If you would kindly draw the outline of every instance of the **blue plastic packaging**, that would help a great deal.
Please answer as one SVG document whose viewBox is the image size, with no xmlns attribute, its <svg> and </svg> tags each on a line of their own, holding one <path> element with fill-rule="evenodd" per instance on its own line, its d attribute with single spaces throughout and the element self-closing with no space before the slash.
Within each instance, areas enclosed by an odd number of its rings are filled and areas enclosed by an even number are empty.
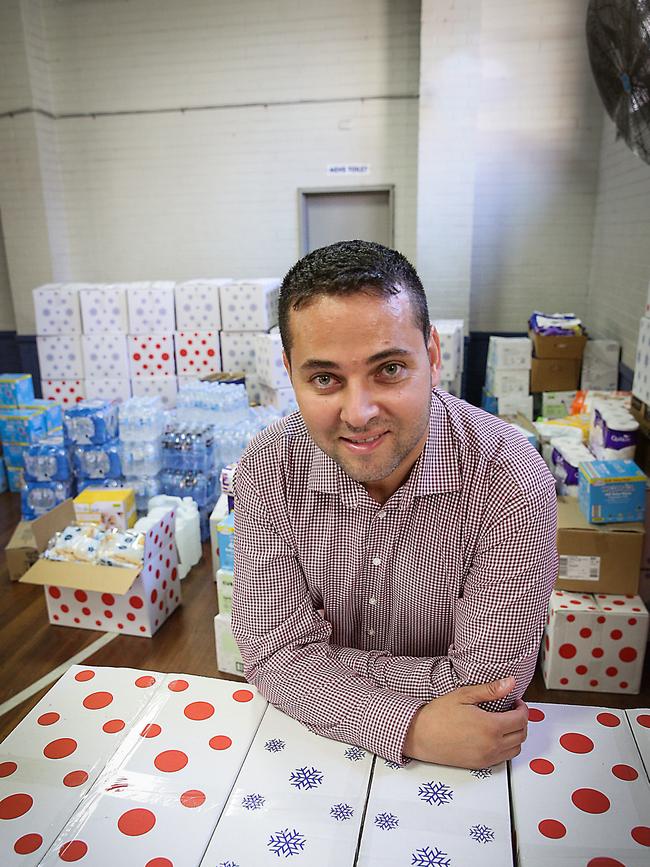
<svg viewBox="0 0 650 867">
<path fill-rule="evenodd" d="M 4 442 L 2 448 L 4 459 L 8 466 L 17 467 L 24 467 L 24 454 L 31 445 L 28 443 L 12 443 Z"/>
<path fill-rule="evenodd" d="M 209 473 L 215 470 L 216 442 L 213 428 L 210 424 L 188 423 L 174 421 L 168 425 L 162 437 L 162 465 L 164 469 L 177 470 L 190 470 L 197 472 Z"/>
<path fill-rule="evenodd" d="M 215 504 L 218 494 L 218 474 L 195 473 L 190 471 L 164 470 L 161 475 L 163 493 L 171 496 L 186 497 L 192 497 L 199 507 Z"/>
<path fill-rule="evenodd" d="M 25 471 L 24 476 L 26 481 L 64 481 L 72 478 L 72 467 L 68 448 L 57 438 L 46 438 L 27 447 L 23 456 Z"/>
<path fill-rule="evenodd" d="M 9 405 L 16 406 L 20 404 L 32 402 L 34 398 L 33 384 L 31 374 L 2 373 L 0 376 L 0 405 Z"/>
<path fill-rule="evenodd" d="M 87 488 L 116 488 L 131 487 L 127 485 L 122 477 L 118 477 L 116 478 L 103 478 L 99 479 L 87 478 L 79 479 L 77 482 L 77 491 L 80 493 Z"/>
<path fill-rule="evenodd" d="M 46 429 L 49 434 L 62 427 L 63 423 L 63 413 L 62 406 L 54 400 L 34 398 L 34 399 L 22 405 L 22 408 L 39 409 L 45 413 Z"/>
<path fill-rule="evenodd" d="M 151 497 L 159 495 L 163 492 L 162 483 L 160 474 L 151 476 L 125 477 L 124 486 L 134 489 L 135 493 L 136 508 L 139 513 L 147 513 L 148 509 L 148 502 Z"/>
<path fill-rule="evenodd" d="M 157 475 L 162 467 L 162 457 L 160 439 L 149 441 L 120 441 L 119 448 L 122 470 L 125 476 L 134 477 L 151 477 Z"/>
<path fill-rule="evenodd" d="M 24 520 L 33 520 L 49 511 L 73 494 L 73 485 L 71 481 L 32 482 L 26 481 L 21 492 L 21 512 Z"/>
<path fill-rule="evenodd" d="M 4 461 L 0 459 L 0 493 L 5 493 L 8 489 L 8 481 Z"/>
<path fill-rule="evenodd" d="M 16 493 L 22 490 L 24 483 L 24 467 L 13 467 L 9 465 L 6 465 L 7 480 L 10 491 Z"/>
<path fill-rule="evenodd" d="M 0 437 L 3 442 L 28 443 L 34 442 L 47 434 L 45 414 L 41 409 L 22 409 L 18 407 L 0 410 Z"/>
<path fill-rule="evenodd" d="M 217 525 L 217 537 L 219 550 L 220 564 L 220 568 L 230 571 L 234 571 L 234 512 L 230 512 L 220 520 Z"/>
<path fill-rule="evenodd" d="M 77 445 L 86 445 L 107 443 L 115 439 L 118 433 L 118 406 L 116 402 L 98 399 L 81 401 L 64 411 L 63 420 L 64 432 L 66 440 Z"/>
<path fill-rule="evenodd" d="M 118 444 L 117 440 L 100 444 L 82 445 L 75 445 L 72 450 L 72 458 L 74 473 L 80 479 L 95 479 L 118 478 L 122 475 Z"/>
</svg>

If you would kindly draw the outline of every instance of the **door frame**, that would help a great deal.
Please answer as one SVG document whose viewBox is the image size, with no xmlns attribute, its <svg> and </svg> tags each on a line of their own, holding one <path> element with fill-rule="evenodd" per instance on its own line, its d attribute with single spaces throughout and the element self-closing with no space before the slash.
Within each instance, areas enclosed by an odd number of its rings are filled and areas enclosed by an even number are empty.
<svg viewBox="0 0 650 867">
<path fill-rule="evenodd" d="M 330 194 L 353 193 L 381 192 L 388 193 L 390 247 L 394 247 L 394 227 L 395 221 L 394 216 L 395 184 L 378 185 L 333 186 L 297 188 L 298 199 L 299 247 L 298 253 L 300 258 L 306 255 L 307 229 L 307 196 L 315 194 Z"/>
</svg>

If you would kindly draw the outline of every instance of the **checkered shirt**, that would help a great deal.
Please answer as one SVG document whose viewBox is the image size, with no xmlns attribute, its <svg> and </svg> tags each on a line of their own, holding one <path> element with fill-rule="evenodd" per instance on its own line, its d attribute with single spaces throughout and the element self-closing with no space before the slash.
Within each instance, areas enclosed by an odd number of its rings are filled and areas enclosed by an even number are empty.
<svg viewBox="0 0 650 867">
<path fill-rule="evenodd" d="M 403 762 L 403 741 L 416 711 L 428 701 L 463 686 L 515 675 L 519 697 L 532 679 L 549 598 L 557 573 L 555 484 L 538 452 L 512 426 L 438 389 L 433 392 L 428 441 L 407 480 L 382 506 L 313 443 L 299 412 L 272 425 L 255 438 L 238 465 L 235 482 L 235 563 L 232 628 L 242 653 L 246 677 L 273 704 L 317 734 L 363 747 L 395 762 Z M 494 711 L 509 707 L 513 697 L 483 706 Z"/>
</svg>

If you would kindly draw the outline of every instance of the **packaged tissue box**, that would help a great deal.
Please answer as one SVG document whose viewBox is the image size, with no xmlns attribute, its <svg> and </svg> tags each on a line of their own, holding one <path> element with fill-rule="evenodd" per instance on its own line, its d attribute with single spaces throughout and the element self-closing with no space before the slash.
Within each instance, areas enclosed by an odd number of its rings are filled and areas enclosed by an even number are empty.
<svg viewBox="0 0 650 867">
<path fill-rule="evenodd" d="M 84 380 L 73 379 L 59 380 L 49 380 L 43 379 L 41 383 L 43 398 L 60 403 L 64 406 L 70 406 L 84 399 L 85 395 Z"/>
<path fill-rule="evenodd" d="M 14 406 L 32 402 L 34 398 L 33 384 L 31 374 L 20 374 L 4 373 L 0 375 L 0 406 Z"/>
<path fill-rule="evenodd" d="M 100 399 L 122 402 L 128 400 L 131 396 L 131 381 L 127 378 L 102 378 L 88 377 L 85 381 L 86 396 L 89 400 Z"/>
<path fill-rule="evenodd" d="M 21 408 L 26 409 L 35 409 L 44 412 L 47 432 L 49 434 L 62 428 L 63 420 L 63 413 L 61 405 L 43 398 L 41 399 L 35 398 L 30 401 L 21 404 Z"/>
<path fill-rule="evenodd" d="M 129 379 L 129 359 L 125 334 L 120 332 L 102 332 L 104 333 L 83 334 L 82 341 L 84 365 L 87 378 L 94 378 Z"/>
<path fill-rule="evenodd" d="M 581 510 L 588 520 L 594 523 L 625 522 L 643 522 L 645 513 L 645 494 L 647 478 L 632 460 L 596 461 L 580 464 L 579 487 L 579 502 Z"/>
<path fill-rule="evenodd" d="M 125 333 L 129 331 L 126 295 L 126 284 L 106 284 L 82 288 L 79 293 L 84 335 L 99 334 L 113 332 L 121 332 Z"/>
<path fill-rule="evenodd" d="M 33 290 L 36 331 L 37 335 L 50 335 L 81 334 L 81 322 L 79 300 L 79 290 L 83 284 L 47 284 Z"/>
<path fill-rule="evenodd" d="M 532 343 L 529 337 L 513 338 L 502 337 L 491 335 L 489 341 L 487 365 L 494 368 L 503 368 L 531 370 Z"/>
<path fill-rule="evenodd" d="M 128 347 L 131 379 L 171 377 L 175 376 L 174 347 L 172 333 L 167 334 L 129 334 L 128 339 Z"/>
<path fill-rule="evenodd" d="M 88 487 L 78 494 L 74 501 L 75 520 L 79 523 L 97 523 L 105 527 L 115 527 L 125 530 L 133 526 L 137 520 L 134 490 L 130 488 L 96 489 Z"/>
<path fill-rule="evenodd" d="M 277 389 L 291 387 L 291 383 L 283 362 L 283 349 L 279 331 L 255 335 L 255 362 L 257 379 L 266 386 Z"/>
<path fill-rule="evenodd" d="M 277 313 L 280 282 L 279 278 L 263 278 L 235 281 L 221 286 L 220 291 L 222 330 L 227 331 L 266 331 L 277 324 Z"/>
<path fill-rule="evenodd" d="M 243 371 L 247 373 L 256 373 L 255 358 L 255 341 L 256 337 L 255 333 L 245 331 L 231 332 L 222 331 L 220 335 L 221 341 L 222 365 L 224 371 Z"/>
<path fill-rule="evenodd" d="M 228 278 L 218 278 L 216 279 L 194 280 L 176 284 L 174 292 L 175 296 L 176 325 L 179 330 L 198 330 L 207 329 L 218 332 L 221 328 L 220 299 L 220 287 L 230 284 L 232 280 Z"/>
<path fill-rule="evenodd" d="M 169 281 L 153 281 L 155 282 L 129 284 L 127 288 L 127 298 L 129 322 L 129 329 L 131 334 L 152 334 L 157 333 L 171 335 L 175 329 L 174 292 L 174 283 Z"/>
<path fill-rule="evenodd" d="M 40 372 L 41 377 L 47 379 L 76 379 L 84 377 L 84 366 L 81 345 L 81 336 L 77 334 L 61 334 L 54 336 L 37 336 L 37 348 Z"/>
</svg>

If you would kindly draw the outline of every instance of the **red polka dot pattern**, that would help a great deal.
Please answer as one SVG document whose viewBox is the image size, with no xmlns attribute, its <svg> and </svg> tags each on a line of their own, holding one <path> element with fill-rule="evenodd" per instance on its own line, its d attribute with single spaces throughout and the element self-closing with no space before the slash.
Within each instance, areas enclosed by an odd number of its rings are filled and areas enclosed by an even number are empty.
<svg viewBox="0 0 650 867">
<path fill-rule="evenodd" d="M 600 712 L 596 717 L 597 722 L 602 725 L 606 727 L 615 727 L 619 726 L 621 721 L 619 717 L 614 714 L 607 712 Z"/>
<path fill-rule="evenodd" d="M 28 793 L 14 793 L 0 800 L 0 819 L 7 820 L 15 819 L 20 817 L 27 813 L 31 808 L 33 804 L 33 799 Z"/>
<path fill-rule="evenodd" d="M 154 764 L 157 769 L 163 772 L 169 773 L 176 772 L 184 768 L 188 762 L 188 757 L 184 752 L 177 750 L 167 750 L 158 754 L 154 760 Z"/>
<path fill-rule="evenodd" d="M 136 808 L 127 811 L 121 815 L 118 821 L 118 827 L 121 833 L 128 836 L 140 836 L 149 832 L 154 826 L 156 822 L 156 818 L 153 812 L 147 809 L 141 808 Z"/>
<path fill-rule="evenodd" d="M 207 702 L 198 701 L 187 705 L 184 710 L 184 714 L 188 719 L 195 720 L 204 720 L 209 718 L 214 714 L 215 710 L 213 705 Z"/>
<path fill-rule="evenodd" d="M 44 841 L 41 835 L 37 833 L 30 833 L 22 836 L 16 840 L 13 847 L 16 854 L 23 855 L 28 855 L 38 850 Z"/>
<path fill-rule="evenodd" d="M 200 807 L 205 802 L 206 798 L 205 794 L 199 790 L 189 790 L 180 795 L 180 802 L 184 807 L 191 808 Z"/>
<path fill-rule="evenodd" d="M 559 740 L 561 746 L 569 752 L 577 754 L 585 754 L 591 752 L 594 748 L 594 744 L 592 740 L 585 735 L 578 733 L 566 733 L 561 736 Z"/>
<path fill-rule="evenodd" d="M 571 800 L 576 807 L 584 812 L 592 814 L 601 814 L 607 812 L 611 805 L 609 798 L 603 793 L 597 790 L 590 788 L 582 788 L 574 791 L 571 796 Z"/>
<path fill-rule="evenodd" d="M 543 819 L 538 825 L 539 832 L 545 837 L 552 839 L 562 839 L 566 834 L 566 828 L 562 822 L 552 819 Z"/>
<path fill-rule="evenodd" d="M 74 739 L 68 738 L 61 738 L 50 742 L 44 747 L 43 752 L 46 758 L 53 759 L 58 759 L 65 758 L 72 754 L 77 748 L 77 743 Z"/>
<path fill-rule="evenodd" d="M 81 860 L 88 853 L 88 846 L 84 841 L 78 840 L 74 840 L 64 844 L 59 850 L 59 859 L 65 862 L 75 862 Z"/>
</svg>

